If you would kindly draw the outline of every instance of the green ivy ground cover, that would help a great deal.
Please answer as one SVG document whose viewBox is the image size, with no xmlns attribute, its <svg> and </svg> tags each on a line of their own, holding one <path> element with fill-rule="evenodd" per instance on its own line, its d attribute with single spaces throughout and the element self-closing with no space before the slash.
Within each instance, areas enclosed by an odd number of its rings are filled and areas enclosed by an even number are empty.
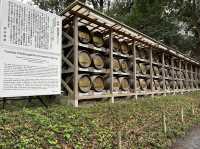
<svg viewBox="0 0 200 149">
<path fill-rule="evenodd" d="M 48 109 L 38 106 L 23 107 L 19 105 L 8 105 L 6 110 L 0 109 L 0 149 L 58 149 L 62 148 L 65 149 L 113 149 L 118 148 L 120 143 L 122 149 L 138 148 L 137 149 L 143 148 L 147 149 L 152 148 L 167 148 L 174 142 L 175 138 L 183 136 L 188 129 L 200 122 L 200 93 L 196 92 L 191 94 L 177 96 L 157 97 L 153 99 L 137 100 L 121 101 L 111 104 L 109 102 L 103 103 L 88 107 L 82 107 L 77 109 L 69 106 L 55 104 L 51 104 Z M 167 133 L 163 133 L 163 114 L 165 111 L 166 117 Z M 184 111 L 184 124 L 181 119 L 181 107 Z M 194 114 L 192 111 L 193 108 Z"/>
</svg>

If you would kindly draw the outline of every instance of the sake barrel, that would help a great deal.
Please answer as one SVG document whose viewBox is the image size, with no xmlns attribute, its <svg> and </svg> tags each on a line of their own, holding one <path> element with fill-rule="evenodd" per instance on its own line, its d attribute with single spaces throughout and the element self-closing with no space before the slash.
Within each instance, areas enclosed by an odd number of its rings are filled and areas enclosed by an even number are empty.
<svg viewBox="0 0 200 149">
<path fill-rule="evenodd" d="M 126 41 L 124 41 L 120 43 L 120 48 L 122 53 L 124 54 L 128 54 L 129 53 L 129 49 L 128 44 Z"/>
<path fill-rule="evenodd" d="M 100 76 L 91 76 L 92 87 L 96 92 L 100 92 L 103 91 L 105 86 L 104 85 L 104 78 Z"/>
<path fill-rule="evenodd" d="M 104 62 L 103 56 L 101 54 L 97 53 L 93 54 L 91 54 L 92 62 L 93 66 L 97 69 L 99 70 L 103 68 L 105 63 Z"/>
<path fill-rule="evenodd" d="M 91 35 L 89 29 L 85 26 L 79 26 L 78 31 L 78 37 L 80 42 L 86 44 L 90 42 L 91 42 Z"/>
<path fill-rule="evenodd" d="M 113 51 L 118 52 L 119 52 L 120 48 L 120 44 L 118 40 L 119 39 L 113 38 Z"/>
<path fill-rule="evenodd" d="M 80 75 L 79 78 L 78 82 L 79 90 L 84 93 L 86 93 L 90 91 L 92 86 L 92 84 L 89 76 L 87 75 Z"/>
<path fill-rule="evenodd" d="M 120 65 L 122 72 L 128 72 L 128 62 L 126 60 L 122 59 L 119 60 L 120 64 Z"/>
<path fill-rule="evenodd" d="M 103 47 L 104 43 L 103 34 L 101 32 L 95 31 L 97 32 L 93 32 L 92 35 L 92 40 L 93 44 L 97 47 Z"/>
<path fill-rule="evenodd" d="M 113 70 L 116 72 L 120 70 L 120 64 L 118 59 L 114 58 L 113 61 Z"/>
<path fill-rule="evenodd" d="M 130 88 L 128 79 L 124 77 L 121 77 L 119 78 L 120 82 L 120 88 L 124 91 L 128 91 L 129 89 Z"/>
<path fill-rule="evenodd" d="M 120 82 L 118 78 L 114 77 L 113 80 L 113 91 L 119 91 L 120 87 Z"/>
<path fill-rule="evenodd" d="M 84 68 L 88 68 L 91 64 L 92 62 L 91 58 L 88 52 L 86 51 L 79 51 L 78 60 L 79 62 L 79 66 Z"/>
</svg>

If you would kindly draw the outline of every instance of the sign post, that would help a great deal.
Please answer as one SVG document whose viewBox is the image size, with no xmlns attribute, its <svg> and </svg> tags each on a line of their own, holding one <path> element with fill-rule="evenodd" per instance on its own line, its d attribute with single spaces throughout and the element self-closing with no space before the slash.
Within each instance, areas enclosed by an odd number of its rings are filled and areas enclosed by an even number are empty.
<svg viewBox="0 0 200 149">
<path fill-rule="evenodd" d="M 61 53 L 62 31 L 62 21 L 61 17 L 31 6 L 18 2 L 15 0 L 0 0 L 0 97 L 10 97 L 29 96 L 52 95 L 56 95 L 61 94 L 61 59 L 62 51 Z"/>
</svg>

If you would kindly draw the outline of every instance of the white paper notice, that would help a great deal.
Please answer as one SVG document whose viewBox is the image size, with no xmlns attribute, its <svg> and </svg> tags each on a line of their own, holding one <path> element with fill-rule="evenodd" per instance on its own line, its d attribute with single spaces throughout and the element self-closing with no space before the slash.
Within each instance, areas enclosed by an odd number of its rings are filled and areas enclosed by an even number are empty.
<svg viewBox="0 0 200 149">
<path fill-rule="evenodd" d="M 0 97 L 34 96 L 39 95 L 53 95 L 61 93 L 61 45 L 62 19 L 58 16 L 42 10 L 38 8 L 34 8 L 21 3 L 14 0 L 0 0 Z"/>
</svg>

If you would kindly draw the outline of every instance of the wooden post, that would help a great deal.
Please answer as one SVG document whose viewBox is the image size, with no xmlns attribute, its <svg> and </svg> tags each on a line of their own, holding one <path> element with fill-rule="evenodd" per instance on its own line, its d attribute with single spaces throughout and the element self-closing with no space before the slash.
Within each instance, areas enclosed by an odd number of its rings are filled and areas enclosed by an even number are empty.
<svg viewBox="0 0 200 149">
<path fill-rule="evenodd" d="M 192 115 L 195 115 L 194 105 L 192 103 Z"/>
<path fill-rule="evenodd" d="M 137 101 L 137 87 L 136 80 L 137 82 L 136 71 L 136 45 L 134 40 L 133 51 L 133 78 L 134 88 L 135 98 Z"/>
<path fill-rule="evenodd" d="M 181 94 L 183 94 L 183 88 L 181 82 L 183 82 L 182 78 L 181 77 L 182 68 L 181 70 L 182 66 L 182 62 L 180 58 L 179 63 L 179 76 L 180 90 Z"/>
<path fill-rule="evenodd" d="M 191 63 L 190 74 L 191 78 L 190 82 L 192 85 L 192 90 L 194 90 L 194 86 L 193 81 L 194 81 L 193 72 L 193 65 Z"/>
<path fill-rule="evenodd" d="M 121 135 L 122 137 L 121 131 L 120 129 L 118 132 L 118 149 L 122 149 L 122 138 Z"/>
<path fill-rule="evenodd" d="M 149 52 L 150 60 L 150 81 L 151 93 L 152 91 L 151 97 L 154 97 L 154 93 L 152 92 L 154 92 L 153 87 L 153 57 L 152 53 L 153 55 L 152 49 L 151 47 Z"/>
<path fill-rule="evenodd" d="M 165 55 L 163 51 L 162 56 L 162 76 L 163 86 L 163 90 L 164 94 L 162 95 L 166 96 L 166 90 L 165 77 Z"/>
<path fill-rule="evenodd" d="M 74 18 L 74 23 L 73 21 L 74 25 L 74 106 L 77 107 L 78 107 L 79 89 L 78 91 L 78 18 L 76 15 Z"/>
<path fill-rule="evenodd" d="M 171 58 L 171 62 L 172 76 L 173 88 L 173 92 L 174 90 L 175 92 L 175 83 L 174 70 L 174 57 Z M 175 93 L 174 91 L 173 94 L 174 96 L 175 94 Z"/>
<path fill-rule="evenodd" d="M 163 129 L 165 135 L 167 132 L 166 117 L 165 112 L 163 112 L 163 117 L 162 115 L 163 119 Z"/>
<path fill-rule="evenodd" d="M 186 61 L 185 63 L 185 68 L 186 80 L 186 90 L 190 89 L 189 88 L 188 84 L 189 86 L 188 82 L 189 84 L 188 80 L 189 82 L 188 77 L 188 65 Z"/>
<path fill-rule="evenodd" d="M 198 70 L 197 66 L 195 66 L 195 78 L 194 82 L 195 80 L 195 85 L 196 85 L 195 89 L 198 89 L 198 82 L 197 84 L 198 80 L 197 74 Z"/>
<path fill-rule="evenodd" d="M 184 110 L 182 106 L 181 108 L 181 120 L 183 124 L 184 122 Z"/>
<path fill-rule="evenodd" d="M 114 103 L 113 87 L 113 37 L 112 30 L 110 30 L 109 39 L 109 48 L 110 54 L 109 52 L 110 62 L 110 82 L 111 80 L 110 85 L 110 90 L 111 98 L 111 102 Z"/>
</svg>

